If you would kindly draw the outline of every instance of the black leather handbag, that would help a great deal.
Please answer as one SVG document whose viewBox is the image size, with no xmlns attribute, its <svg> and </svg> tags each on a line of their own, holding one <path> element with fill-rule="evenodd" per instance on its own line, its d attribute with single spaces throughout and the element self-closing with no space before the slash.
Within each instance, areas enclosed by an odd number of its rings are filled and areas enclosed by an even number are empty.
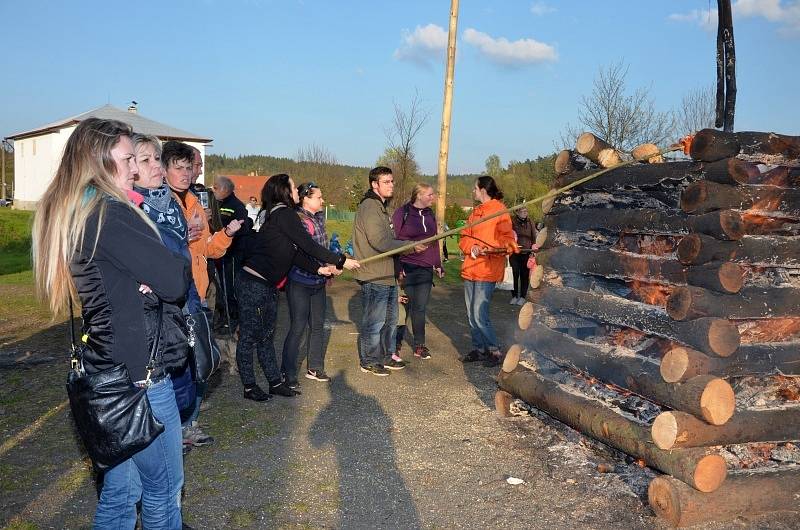
<svg viewBox="0 0 800 530">
<path fill-rule="evenodd" d="M 187 315 L 187 323 L 189 331 L 189 343 L 192 353 L 192 369 L 196 382 L 206 383 L 221 364 L 221 354 L 212 333 L 208 311 L 204 309 Z"/>
<path fill-rule="evenodd" d="M 159 300 L 157 329 L 151 350 L 145 387 L 135 387 L 125 364 L 121 363 L 103 371 L 87 374 L 83 364 L 83 355 L 89 346 L 76 343 L 71 320 L 70 331 L 72 342 L 71 368 L 67 380 L 67 389 L 72 413 L 79 434 L 90 457 L 99 471 L 107 471 L 148 446 L 166 427 L 154 417 L 146 392 L 159 347 L 163 307 Z M 70 314 L 72 314 L 72 305 L 70 300 Z"/>
</svg>

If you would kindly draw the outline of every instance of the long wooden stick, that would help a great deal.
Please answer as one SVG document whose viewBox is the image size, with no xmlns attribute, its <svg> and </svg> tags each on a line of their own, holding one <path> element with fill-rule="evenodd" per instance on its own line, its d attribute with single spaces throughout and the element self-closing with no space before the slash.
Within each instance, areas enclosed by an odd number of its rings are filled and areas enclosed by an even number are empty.
<svg viewBox="0 0 800 530">
<path fill-rule="evenodd" d="M 398 248 L 359 260 L 363 264 L 406 252 L 413 249 L 416 245 L 428 244 L 459 233 L 464 230 L 478 225 L 505 214 L 539 203 L 548 198 L 555 197 L 580 185 L 615 169 L 630 165 L 641 160 L 633 159 L 598 171 L 581 179 L 560 188 L 551 190 L 546 194 L 510 207 L 506 208 L 480 219 L 476 222 L 452 229 L 419 241 L 413 241 L 408 244 Z M 676 145 L 649 156 L 650 158 L 671 152 L 681 150 L 681 146 Z"/>
</svg>

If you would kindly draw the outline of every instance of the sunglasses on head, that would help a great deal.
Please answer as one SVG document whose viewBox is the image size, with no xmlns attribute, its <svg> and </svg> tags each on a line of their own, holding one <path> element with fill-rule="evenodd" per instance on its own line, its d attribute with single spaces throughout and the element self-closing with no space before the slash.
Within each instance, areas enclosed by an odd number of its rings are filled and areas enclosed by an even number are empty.
<svg viewBox="0 0 800 530">
<path fill-rule="evenodd" d="M 298 196 L 301 198 L 306 197 L 310 195 L 312 189 L 319 188 L 314 182 L 308 182 L 306 183 L 302 183 L 298 188 Z"/>
</svg>

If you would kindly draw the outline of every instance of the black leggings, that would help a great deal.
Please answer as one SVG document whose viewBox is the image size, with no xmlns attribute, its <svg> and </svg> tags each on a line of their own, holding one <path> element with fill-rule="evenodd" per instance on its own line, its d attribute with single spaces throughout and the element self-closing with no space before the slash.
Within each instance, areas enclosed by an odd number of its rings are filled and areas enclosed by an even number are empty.
<svg viewBox="0 0 800 530">
<path fill-rule="evenodd" d="M 528 254 L 512 254 L 509 258 L 510 264 L 512 268 L 513 278 L 513 286 L 512 297 L 517 298 L 525 298 L 529 285 L 529 269 L 527 268 Z"/>
<path fill-rule="evenodd" d="M 405 275 L 404 290 L 409 299 L 407 309 L 411 322 L 414 346 L 421 346 L 425 344 L 425 325 L 427 304 L 429 300 L 433 281 L 433 271 L 432 267 L 422 267 L 406 264 L 402 264 Z"/>
</svg>

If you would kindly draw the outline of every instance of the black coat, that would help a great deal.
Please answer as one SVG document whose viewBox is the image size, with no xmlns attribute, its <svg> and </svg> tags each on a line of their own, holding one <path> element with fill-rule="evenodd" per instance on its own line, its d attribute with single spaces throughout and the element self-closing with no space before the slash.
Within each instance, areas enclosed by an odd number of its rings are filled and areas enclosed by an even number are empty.
<svg viewBox="0 0 800 530">
<path fill-rule="evenodd" d="M 85 357 L 86 370 L 91 373 L 109 368 L 118 363 L 125 363 L 134 382 L 144 379 L 150 344 L 146 322 L 146 311 L 145 298 L 138 290 L 141 283 L 149 286 L 155 295 L 170 304 L 181 305 L 187 291 L 191 274 L 190 263 L 182 256 L 167 249 L 155 231 L 128 206 L 110 198 L 105 201 L 105 216 L 98 236 L 99 210 L 92 213 L 87 220 L 83 242 L 70 263 L 70 270 L 81 301 L 84 330 L 90 350 Z M 165 350 L 175 349 L 167 339 L 163 346 Z"/>
</svg>

